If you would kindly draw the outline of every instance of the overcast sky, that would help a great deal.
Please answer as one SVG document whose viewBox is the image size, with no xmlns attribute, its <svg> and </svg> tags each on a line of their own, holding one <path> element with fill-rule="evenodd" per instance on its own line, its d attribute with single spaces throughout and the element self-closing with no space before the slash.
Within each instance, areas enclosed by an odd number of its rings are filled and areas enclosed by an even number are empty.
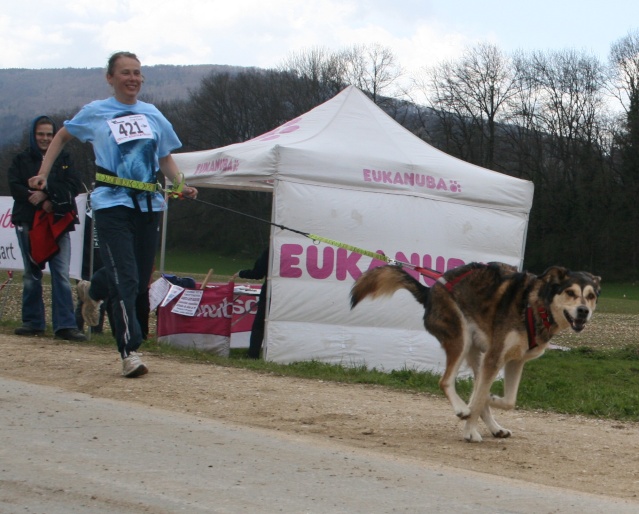
<svg viewBox="0 0 639 514">
<path fill-rule="evenodd" d="M 144 65 L 165 64 L 221 64 L 269 68 L 276 66 L 288 56 L 316 47 L 338 50 L 360 44 L 378 43 L 392 50 L 400 63 L 409 73 L 459 55 L 463 48 L 481 42 L 493 43 L 506 52 L 518 50 L 584 50 L 606 60 L 611 44 L 639 27 L 639 0 L 531 0 L 298 0 L 17 0 L 0 0 L 0 68 L 27 68 L 104 67 L 108 57 L 113 51 L 126 50 L 136 52 Z"/>
</svg>

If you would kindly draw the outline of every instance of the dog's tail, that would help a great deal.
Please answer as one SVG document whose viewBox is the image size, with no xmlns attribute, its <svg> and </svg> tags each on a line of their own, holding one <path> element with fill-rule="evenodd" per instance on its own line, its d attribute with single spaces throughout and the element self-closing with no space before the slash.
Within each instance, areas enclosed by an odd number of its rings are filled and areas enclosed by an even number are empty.
<svg viewBox="0 0 639 514">
<path fill-rule="evenodd" d="M 376 298 L 382 296 L 390 296 L 400 289 L 405 289 L 411 293 L 418 302 L 425 306 L 429 297 L 430 289 L 416 280 L 408 273 L 401 268 L 395 265 L 387 265 L 370 269 L 362 274 L 356 281 L 351 290 L 351 309 L 366 297 Z"/>
</svg>

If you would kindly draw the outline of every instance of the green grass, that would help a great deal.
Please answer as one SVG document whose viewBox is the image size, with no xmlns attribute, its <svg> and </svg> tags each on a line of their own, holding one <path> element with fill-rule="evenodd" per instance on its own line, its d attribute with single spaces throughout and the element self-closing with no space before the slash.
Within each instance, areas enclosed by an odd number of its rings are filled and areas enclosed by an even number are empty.
<svg viewBox="0 0 639 514">
<path fill-rule="evenodd" d="M 255 261 L 259 255 L 258 253 L 254 258 L 242 258 L 225 256 L 212 252 L 207 253 L 198 251 L 197 253 L 179 250 L 171 250 L 166 252 L 165 259 L 165 271 L 173 273 L 181 273 L 187 276 L 191 274 L 204 274 L 208 273 L 209 269 L 213 269 L 215 275 L 225 275 L 230 276 L 241 269 L 252 268 Z M 160 263 L 159 255 L 156 261 L 159 266 Z"/>
<path fill-rule="evenodd" d="M 528 410 L 539 410 L 625 421 L 639 421 L 639 351 L 634 346 L 622 349 L 602 351 L 585 348 L 579 348 L 569 351 L 549 351 L 539 359 L 527 363 L 520 386 L 517 408 Z M 439 396 L 443 396 L 438 386 L 439 376 L 407 368 L 386 372 L 361 366 L 343 366 L 311 360 L 287 365 L 247 359 L 245 349 L 234 349 L 228 359 L 199 351 L 184 349 L 149 341 L 145 344 L 144 351 L 171 356 L 175 358 L 230 367 L 238 367 L 276 375 L 355 384 L 366 384 Z M 467 400 L 472 388 L 472 380 L 461 379 L 457 381 L 458 393 Z M 111 337 L 106 335 L 94 336 L 93 344 L 113 345 Z M 497 394 L 503 394 L 503 383 L 497 380 L 492 391 Z"/>
<path fill-rule="evenodd" d="M 627 300 L 639 301 L 639 283 L 606 283 L 605 280 L 602 284 L 602 291 L 601 298 Z"/>
<path fill-rule="evenodd" d="M 578 347 L 570 351 L 550 351 L 540 358 L 526 364 L 519 392 L 517 406 L 522 409 L 531 409 L 628 421 L 639 421 L 639 347 L 630 346 L 619 349 L 597 350 L 587 347 Z M 178 358 L 187 358 L 229 366 L 237 366 L 280 375 L 362 384 L 367 384 L 443 396 L 438 385 L 439 377 L 431 373 L 408 369 L 385 372 L 360 366 L 342 366 L 315 361 L 299 362 L 286 365 L 246 359 L 244 350 L 234 350 L 228 359 L 213 357 L 202 352 L 183 350 L 151 343 L 149 350 L 172 353 Z M 629 283 L 604 284 L 597 311 L 602 313 L 639 315 L 639 284 Z M 226 269 L 230 274 L 243 267 L 252 267 L 252 261 L 231 260 L 221 256 L 210 256 L 199 266 L 203 273 L 213 266 L 221 272 Z M 175 255 L 166 262 L 175 263 L 175 269 L 194 269 L 193 256 L 184 254 L 177 259 Z M 458 392 L 467 400 L 472 389 L 472 380 L 464 379 L 457 382 Z M 493 392 L 502 394 L 503 383 L 499 381 L 494 384 Z"/>
<path fill-rule="evenodd" d="M 639 314 L 639 284 L 633 283 L 614 283 L 606 284 L 605 281 L 602 285 L 602 293 L 598 303 L 597 311 L 603 313 L 626 314 Z"/>
<path fill-rule="evenodd" d="M 518 409 L 551 411 L 573 415 L 580 415 L 624 421 L 639 421 L 639 351 L 634 346 L 617 350 L 603 351 L 580 348 L 570 351 L 549 351 L 539 359 L 527 363 L 520 386 L 517 405 Z M 259 372 L 300 378 L 358 384 L 365 384 L 442 396 L 438 383 L 439 377 L 433 374 L 405 368 L 386 372 L 361 366 L 343 366 L 313 361 L 298 362 L 287 365 L 247 359 L 245 349 L 233 349 L 230 357 L 226 358 L 191 349 L 185 349 L 158 343 L 155 339 L 144 344 L 144 352 L 160 354 L 181 360 L 249 369 Z M 112 347 L 113 340 L 110 334 L 94 334 L 89 344 Z M 463 398 L 468 399 L 472 386 L 472 380 L 464 379 L 457 382 L 458 391 Z M 497 381 L 493 387 L 493 393 L 502 394 L 502 381 Z M 16 325 L 3 322 L 2 326 L 11 328 Z"/>
<path fill-rule="evenodd" d="M 539 359 L 528 363 L 525 367 L 518 398 L 518 407 L 528 409 L 551 410 L 557 412 L 630 421 L 639 421 L 639 353 L 636 346 L 617 350 L 598 351 L 587 348 L 577 348 L 571 351 L 549 351 Z"/>
<path fill-rule="evenodd" d="M 517 408 L 550 411 L 626 421 L 639 421 L 639 346 L 633 345 L 617 348 L 611 335 L 611 344 L 601 344 L 605 350 L 578 346 L 568 351 L 549 351 L 542 357 L 526 364 L 518 395 Z M 365 384 L 442 396 L 438 383 L 439 377 L 433 374 L 406 368 L 389 372 L 358 366 L 343 366 L 313 361 L 299 362 L 286 365 L 246 359 L 246 350 L 232 350 L 229 358 L 216 357 L 200 351 L 177 348 L 152 340 L 145 343 L 144 351 L 166 355 L 174 358 L 233 367 L 239 367 L 265 373 L 347 383 Z M 236 259 L 213 254 L 194 254 L 171 251 L 166 256 L 166 270 L 184 276 L 204 274 L 211 268 L 225 280 L 239 269 L 252 267 L 253 259 Z M 597 312 L 609 314 L 639 315 L 639 284 L 614 283 L 604 285 Z M 113 339 L 110 335 L 93 335 L 90 344 L 113 346 Z M 458 390 L 461 396 L 467 399 L 472 388 L 472 381 L 458 380 Z M 2 331 L 9 333 L 19 323 L 2 320 Z M 493 388 L 494 393 L 501 394 L 502 384 L 499 380 Z"/>
</svg>

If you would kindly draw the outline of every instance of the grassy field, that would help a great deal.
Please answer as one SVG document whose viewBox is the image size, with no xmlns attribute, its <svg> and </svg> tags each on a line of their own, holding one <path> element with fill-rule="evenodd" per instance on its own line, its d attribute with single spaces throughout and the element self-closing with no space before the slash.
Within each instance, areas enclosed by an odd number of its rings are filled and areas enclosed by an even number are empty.
<svg viewBox="0 0 639 514">
<path fill-rule="evenodd" d="M 602 294 L 593 320 L 582 334 L 566 334 L 555 338 L 552 342 L 564 350 L 547 351 L 543 357 L 526 364 L 518 398 L 518 408 L 541 410 L 639 422 L 639 285 L 626 283 L 606 284 L 604 279 Z M 393 388 L 425 392 L 441 395 L 436 375 L 411 369 L 404 369 L 388 372 L 362 367 L 346 367 L 311 361 L 285 365 L 246 359 L 244 350 L 234 350 L 229 358 L 220 358 L 196 351 L 179 349 L 158 344 L 154 339 L 145 343 L 145 351 L 171 355 L 176 358 L 203 361 L 225 366 L 246 368 L 258 371 L 305 378 L 380 385 Z M 169 252 L 166 257 L 165 272 L 200 279 L 213 267 L 214 271 L 211 281 L 225 281 L 239 269 L 252 267 L 254 259 L 235 259 L 213 254 L 195 255 L 188 253 Z M 10 334 L 19 323 L 20 275 L 16 273 L 12 286 L 3 290 L 0 330 Z M 90 344 L 113 346 L 113 341 L 110 335 L 94 335 Z M 470 380 L 460 380 L 459 389 L 462 397 L 468 397 L 471 387 Z M 497 381 L 493 391 L 500 393 L 501 383 Z"/>
<path fill-rule="evenodd" d="M 260 251 L 257 252 L 254 258 L 246 258 L 228 257 L 213 253 L 198 253 L 178 251 L 173 250 L 167 252 L 165 256 L 165 270 L 176 274 L 189 275 L 204 275 L 208 273 L 209 269 L 213 269 L 216 276 L 223 277 L 228 277 L 232 275 L 240 269 L 252 268 L 255 261 L 259 255 Z M 159 265 L 160 260 L 158 257 L 157 261 Z"/>
<path fill-rule="evenodd" d="M 599 304 L 597 308 L 598 312 L 622 314 L 639 314 L 639 284 L 631 283 L 617 283 L 607 284 L 603 281 L 602 286 L 602 292 Z"/>
</svg>

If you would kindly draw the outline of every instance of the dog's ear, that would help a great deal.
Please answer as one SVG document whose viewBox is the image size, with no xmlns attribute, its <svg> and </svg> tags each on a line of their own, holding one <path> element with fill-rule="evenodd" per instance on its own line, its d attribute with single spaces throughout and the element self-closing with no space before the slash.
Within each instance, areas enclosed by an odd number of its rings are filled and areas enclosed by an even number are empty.
<svg viewBox="0 0 639 514">
<path fill-rule="evenodd" d="M 592 279 L 595 284 L 599 290 L 601 286 L 600 287 L 601 280 L 602 280 L 600 276 L 596 276 L 592 275 Z"/>
<path fill-rule="evenodd" d="M 591 279 L 595 287 L 595 292 L 597 296 L 599 296 L 601 292 L 601 278 L 600 276 L 596 276 L 589 273 L 588 274 L 589 278 Z"/>
<path fill-rule="evenodd" d="M 542 275 L 538 276 L 539 279 L 545 282 L 550 285 L 558 284 L 565 280 L 569 273 L 570 273 L 568 269 L 563 267 L 557 266 L 553 266 L 545 270 Z"/>
</svg>

